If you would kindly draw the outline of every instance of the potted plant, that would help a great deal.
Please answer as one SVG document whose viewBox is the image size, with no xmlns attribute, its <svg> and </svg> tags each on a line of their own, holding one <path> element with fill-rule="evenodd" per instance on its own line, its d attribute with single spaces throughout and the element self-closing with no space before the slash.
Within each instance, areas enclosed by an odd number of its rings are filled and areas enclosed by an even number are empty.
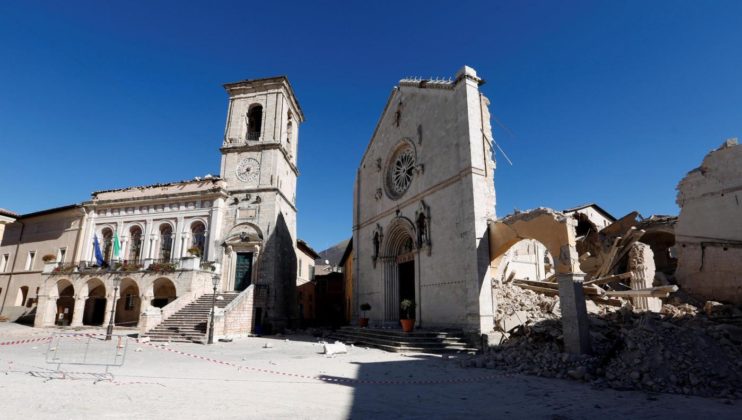
<svg viewBox="0 0 742 420">
<path fill-rule="evenodd" d="M 364 303 L 360 305 L 360 309 L 363 313 L 363 315 L 359 320 L 359 326 L 362 327 L 368 327 L 369 321 L 369 319 L 370 318 L 366 317 L 366 312 L 370 310 L 371 310 L 371 305 L 367 303 Z"/>
<path fill-rule="evenodd" d="M 414 329 L 415 318 L 414 320 L 416 306 L 415 302 L 409 299 L 403 299 L 400 305 L 400 308 L 402 312 L 402 318 L 400 321 L 402 328 L 404 332 L 410 332 Z"/>
<path fill-rule="evenodd" d="M 58 266 L 56 262 L 56 256 L 55 256 L 51 254 L 47 254 L 42 257 L 42 262 L 43 260 L 44 266 L 42 272 L 46 274 L 50 273 Z"/>
<path fill-rule="evenodd" d="M 189 255 L 196 257 L 200 257 L 201 255 L 201 250 L 199 247 L 193 246 L 189 248 L 188 247 L 187 251 Z"/>
</svg>

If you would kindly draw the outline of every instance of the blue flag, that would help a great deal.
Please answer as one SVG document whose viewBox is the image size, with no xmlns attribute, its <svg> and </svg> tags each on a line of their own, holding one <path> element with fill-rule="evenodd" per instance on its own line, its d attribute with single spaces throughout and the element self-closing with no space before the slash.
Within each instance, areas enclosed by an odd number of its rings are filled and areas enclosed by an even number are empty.
<svg viewBox="0 0 742 420">
<path fill-rule="evenodd" d="M 98 235 L 94 235 L 94 252 L 97 264 L 100 266 L 104 266 L 105 262 L 103 255 L 101 251 L 100 245 L 97 236 Z"/>
</svg>

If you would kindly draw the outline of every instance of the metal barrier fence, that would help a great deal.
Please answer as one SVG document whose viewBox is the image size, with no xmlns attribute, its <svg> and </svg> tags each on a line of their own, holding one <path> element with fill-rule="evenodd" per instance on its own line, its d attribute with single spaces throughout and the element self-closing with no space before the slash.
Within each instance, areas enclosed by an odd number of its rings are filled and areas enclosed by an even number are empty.
<svg viewBox="0 0 742 420">
<path fill-rule="evenodd" d="M 46 364 L 57 365 L 57 371 L 61 372 L 61 365 L 96 366 L 105 368 L 105 375 L 110 375 L 109 367 L 121 367 L 124 363 L 128 346 L 128 337 L 124 335 L 113 335 L 111 341 L 106 341 L 102 335 L 57 333 L 52 336 L 46 354 Z"/>
</svg>

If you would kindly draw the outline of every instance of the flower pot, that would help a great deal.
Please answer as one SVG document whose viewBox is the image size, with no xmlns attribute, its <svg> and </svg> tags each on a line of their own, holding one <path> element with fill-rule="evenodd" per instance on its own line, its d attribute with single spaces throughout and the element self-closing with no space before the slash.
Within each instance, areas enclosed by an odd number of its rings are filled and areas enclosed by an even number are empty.
<svg viewBox="0 0 742 420">
<path fill-rule="evenodd" d="M 410 332 L 414 329 L 414 325 L 415 321 L 414 319 L 401 319 L 400 321 L 402 328 L 403 332 Z"/>
<path fill-rule="evenodd" d="M 360 318 L 359 321 L 359 326 L 362 327 L 368 327 L 369 323 L 369 318 Z"/>
</svg>

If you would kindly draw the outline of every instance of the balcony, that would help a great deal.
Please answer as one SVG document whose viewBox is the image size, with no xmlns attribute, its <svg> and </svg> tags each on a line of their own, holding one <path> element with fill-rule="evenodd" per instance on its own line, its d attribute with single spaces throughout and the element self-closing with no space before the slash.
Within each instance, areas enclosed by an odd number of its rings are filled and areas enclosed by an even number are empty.
<svg viewBox="0 0 742 420">
<path fill-rule="evenodd" d="M 219 273 L 219 263 L 207 261 L 202 261 L 196 257 L 184 257 L 179 259 L 162 260 L 160 259 L 126 260 L 112 261 L 105 266 L 99 266 L 95 261 L 82 261 L 77 264 L 67 263 L 51 263 L 46 265 L 43 272 L 50 275 L 88 274 L 103 273 L 137 272 L 156 273 L 171 273 L 177 271 L 208 271 Z"/>
</svg>

